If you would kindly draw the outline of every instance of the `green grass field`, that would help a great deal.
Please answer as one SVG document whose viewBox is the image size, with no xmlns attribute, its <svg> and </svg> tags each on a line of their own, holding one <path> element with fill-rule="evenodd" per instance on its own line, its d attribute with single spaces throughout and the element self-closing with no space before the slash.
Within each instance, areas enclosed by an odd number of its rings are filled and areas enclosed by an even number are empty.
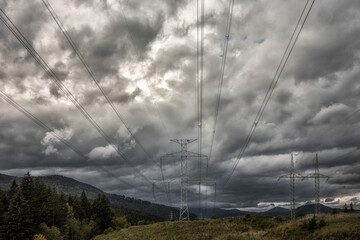
<svg viewBox="0 0 360 240">
<path fill-rule="evenodd" d="M 282 217 L 275 217 L 256 215 L 220 219 L 200 220 L 188 222 L 163 222 L 149 225 L 139 226 L 134 226 L 104 235 L 97 236 L 94 240 L 113 240 L 117 239 L 138 240 L 202 240 L 212 239 L 219 240 L 251 240 L 266 240 L 270 239 L 281 240 L 305 240 L 309 239 L 340 240 L 360 240 L 360 214 L 338 214 L 334 215 L 321 215 L 316 217 L 316 222 L 311 222 L 312 216 L 301 218 L 291 222 Z"/>
</svg>

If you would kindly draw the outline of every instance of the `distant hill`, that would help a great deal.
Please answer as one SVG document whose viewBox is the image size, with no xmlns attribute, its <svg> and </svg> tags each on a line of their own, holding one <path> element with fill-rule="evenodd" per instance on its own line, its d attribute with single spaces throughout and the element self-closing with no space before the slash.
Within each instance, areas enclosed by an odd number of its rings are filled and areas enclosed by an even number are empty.
<svg viewBox="0 0 360 240">
<path fill-rule="evenodd" d="M 200 208 L 191 208 L 190 211 L 191 213 L 195 214 L 200 217 L 205 218 L 209 218 L 214 217 L 218 218 L 231 217 L 243 216 L 247 214 L 252 214 L 272 216 L 289 216 L 290 214 L 290 209 L 285 208 L 281 207 L 275 207 L 271 209 L 263 212 L 261 212 L 241 211 L 237 209 L 220 209 L 222 208 L 208 209 L 206 212 L 203 208 L 200 212 Z M 298 207 L 295 211 L 298 212 L 302 211 L 305 215 L 312 214 L 313 214 L 315 209 L 315 205 L 313 204 L 309 204 Z M 323 213 L 331 213 L 333 212 L 333 208 L 328 207 L 321 204 L 320 205 L 320 212 Z M 343 211 L 340 209 L 335 209 L 339 212 Z"/>
<path fill-rule="evenodd" d="M 275 216 L 285 216 L 290 215 L 290 210 L 285 208 L 279 207 L 275 207 L 267 211 L 261 213 L 264 215 Z"/>
<path fill-rule="evenodd" d="M 210 209 L 206 212 L 203 208 L 201 212 L 199 208 L 191 208 L 190 211 L 200 217 L 207 218 L 215 217 L 217 218 L 232 217 L 243 216 L 247 214 L 256 214 L 260 215 L 277 216 L 285 216 L 290 215 L 290 210 L 285 208 L 279 207 L 275 207 L 265 212 L 259 212 L 243 211 L 236 209 L 222 209 L 220 208 Z"/>
<path fill-rule="evenodd" d="M 39 176 L 39 178 L 42 182 L 48 186 L 55 187 L 58 192 L 62 192 L 66 194 L 76 195 L 80 195 L 83 189 L 85 192 L 89 199 L 95 199 L 98 194 L 105 194 L 111 203 L 111 207 L 115 209 L 119 213 L 125 213 L 125 212 L 134 214 L 141 215 L 141 213 L 146 213 L 144 216 L 155 221 L 169 220 L 171 212 L 173 213 L 173 216 L 177 217 L 179 214 L 179 209 L 159 204 L 155 204 L 148 201 L 143 201 L 143 200 L 125 196 L 121 195 L 113 194 L 106 193 L 99 189 L 91 185 L 77 181 L 77 180 L 59 175 L 50 175 L 48 176 Z M 20 177 L 6 175 L 4 174 L 0 174 L 0 188 L 4 190 L 8 190 L 11 186 L 11 182 L 15 179 L 18 183 L 22 180 Z M 196 219 L 196 215 L 193 214 L 189 217 L 192 219 Z"/>
<path fill-rule="evenodd" d="M 251 212 L 241 211 L 237 209 L 228 209 L 214 208 L 216 209 L 211 208 L 206 211 L 205 209 L 194 208 L 190 208 L 189 211 L 194 214 L 201 218 L 208 218 L 215 217 L 220 218 L 231 217 L 242 216 L 250 213 L 251 215 Z"/>
<path fill-rule="evenodd" d="M 98 194 L 103 194 L 104 192 L 97 188 L 91 185 L 77 181 L 77 180 L 59 175 L 50 175 L 48 176 L 39 176 L 38 178 L 45 184 L 52 187 L 56 187 L 57 191 L 65 193 L 65 194 L 80 195 L 83 189 L 86 193 L 88 198 L 92 199 L 96 198 Z M 22 179 L 19 177 L 0 174 L 0 185 L 1 189 L 6 190 L 10 189 L 11 182 L 15 179 L 19 183 Z"/>
<path fill-rule="evenodd" d="M 301 206 L 297 208 L 296 207 L 296 211 L 301 211 L 305 213 L 306 215 L 310 214 L 314 214 L 315 210 L 315 204 L 308 204 Z M 333 208 L 328 207 L 321 204 L 320 205 L 320 213 L 331 213 L 333 212 Z M 338 208 L 337 210 L 339 210 Z"/>
</svg>

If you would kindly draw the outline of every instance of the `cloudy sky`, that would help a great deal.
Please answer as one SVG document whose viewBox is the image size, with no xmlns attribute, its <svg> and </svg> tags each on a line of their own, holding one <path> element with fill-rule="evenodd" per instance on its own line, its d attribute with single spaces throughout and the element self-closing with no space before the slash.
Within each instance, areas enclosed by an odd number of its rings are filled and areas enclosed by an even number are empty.
<svg viewBox="0 0 360 240">
<path fill-rule="evenodd" d="M 113 145 L 108 143 L 59 89 L 1 21 L 0 24 L 0 89 L 82 152 L 86 159 L 82 158 L 48 132 L 36 125 L 16 109 L 0 98 L 0 173 L 22 176 L 28 170 L 34 175 L 62 174 L 90 184 L 109 192 L 123 194 L 153 201 L 151 181 L 161 180 L 159 157 L 179 150 L 179 145 L 168 141 L 174 138 L 197 138 L 196 83 L 196 1 L 84 0 L 48 0 L 109 98 L 114 103 L 126 124 L 126 128 L 117 116 L 85 69 L 41 0 L 0 1 L 0 6 L 58 77 L 105 132 Z M 328 181 L 321 180 L 321 201 L 331 206 L 340 205 L 347 201 L 360 204 L 359 122 L 360 114 L 360 2 L 356 0 L 317 0 L 314 5 L 281 77 L 244 155 L 228 183 L 226 181 L 249 131 L 306 1 L 290 0 L 235 1 L 228 50 L 221 101 L 212 156 L 209 163 L 209 179 L 217 181 L 217 207 L 266 208 L 276 205 L 286 205 L 289 198 L 288 180 L 277 181 L 278 177 L 289 173 L 290 153 L 294 153 L 296 173 L 313 174 L 315 153 L 319 154 L 320 172 L 331 177 Z M 207 0 L 205 4 L 203 112 L 203 155 L 209 153 L 214 120 L 229 0 Z M 296 199 L 299 204 L 314 200 L 314 180 L 296 181 Z M 179 159 L 166 159 L 163 163 L 164 178 L 171 179 L 180 175 Z M 189 159 L 189 177 L 196 180 L 199 176 L 199 164 L 197 159 Z M 162 183 L 157 183 L 155 197 L 157 202 L 169 205 Z M 179 183 L 171 181 L 171 203 L 177 205 L 179 198 Z M 196 184 L 189 188 L 190 205 L 196 206 L 198 197 Z M 206 192 L 203 186 L 202 199 L 208 194 L 209 205 L 213 205 L 214 187 L 210 184 Z M 197 142 L 190 144 L 188 150 L 197 151 Z M 141 146 L 131 136 L 127 128 L 133 132 Z M 127 159 L 120 157 L 115 149 L 123 153 Z"/>
</svg>

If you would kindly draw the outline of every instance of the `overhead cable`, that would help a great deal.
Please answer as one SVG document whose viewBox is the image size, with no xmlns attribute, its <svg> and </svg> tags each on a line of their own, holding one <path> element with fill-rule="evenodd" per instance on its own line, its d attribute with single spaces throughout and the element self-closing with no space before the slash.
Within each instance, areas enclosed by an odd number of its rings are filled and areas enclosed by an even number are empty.
<svg viewBox="0 0 360 240">
<path fill-rule="evenodd" d="M 75 106 L 91 124 L 102 136 L 108 143 L 118 154 L 126 163 L 130 165 L 133 170 L 144 179 L 148 182 L 151 183 L 149 179 L 137 169 L 135 167 L 131 162 L 120 149 L 119 149 L 112 143 L 111 139 L 107 136 L 103 130 L 98 124 L 84 108 L 82 105 L 62 82 L 57 75 L 49 66 L 33 47 L 16 26 L 0 7 L 0 19 L 5 25 L 13 34 L 22 45 L 26 48 L 29 53 L 47 74 L 54 83 Z"/>
<path fill-rule="evenodd" d="M 261 105 L 256 116 L 254 121 L 242 147 L 239 154 L 236 159 L 229 176 L 226 180 L 224 184 L 228 184 L 240 160 L 243 156 L 246 149 L 261 118 L 263 114 L 271 96 L 276 86 L 283 71 L 293 49 L 299 36 L 304 25 L 314 4 L 315 0 L 313 0 L 309 7 L 308 6 L 309 0 L 307 1 L 303 9 L 299 19 L 290 39 L 285 51 L 278 66 L 274 76 L 269 87 Z M 307 9 L 304 19 L 303 18 L 304 14 L 306 9 Z M 299 22 L 303 19 L 302 23 Z"/>
<path fill-rule="evenodd" d="M 14 100 L 7 94 L 4 91 L 0 90 L 0 96 L 7 102 L 14 107 L 32 121 L 37 125 L 45 130 L 58 140 L 68 147 L 88 163 L 95 166 L 105 173 L 109 175 L 120 182 L 125 184 L 130 187 L 146 193 L 150 193 L 149 191 L 145 191 L 122 179 L 118 177 L 114 174 L 105 168 L 99 165 L 94 162 L 89 160 L 84 153 L 83 153 L 69 141 L 55 132 L 56 131 L 47 125 L 37 117 L 27 110 L 22 106 Z"/>
</svg>

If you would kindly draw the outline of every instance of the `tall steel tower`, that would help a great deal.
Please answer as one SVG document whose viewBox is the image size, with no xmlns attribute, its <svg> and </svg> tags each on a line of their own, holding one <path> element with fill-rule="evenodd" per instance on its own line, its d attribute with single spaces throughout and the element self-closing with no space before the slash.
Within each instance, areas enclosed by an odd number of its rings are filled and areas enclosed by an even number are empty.
<svg viewBox="0 0 360 240">
<path fill-rule="evenodd" d="M 297 174 L 295 174 L 294 162 L 293 158 L 293 154 L 291 153 L 290 172 L 288 175 L 286 175 L 279 177 L 279 181 L 282 178 L 289 178 L 290 180 L 290 204 L 291 216 L 291 220 L 294 220 L 295 218 L 295 182 L 295 178 L 303 178 L 301 175 Z"/>
<path fill-rule="evenodd" d="M 181 148 L 181 152 L 172 153 L 165 155 L 160 158 L 160 165 L 162 168 L 162 160 L 165 158 L 180 158 L 181 162 L 180 181 L 181 188 L 180 193 L 180 206 L 179 221 L 185 221 L 189 220 L 188 197 L 189 176 L 188 175 L 188 158 L 207 158 L 207 156 L 192 152 L 187 149 L 187 145 L 197 140 L 195 139 L 171 139 L 170 141 L 174 142 L 179 144 Z M 200 187 L 201 181 L 200 179 L 199 185 Z"/>
<path fill-rule="evenodd" d="M 319 169 L 318 155 L 316 152 L 315 163 L 315 169 L 314 174 L 306 175 L 308 176 L 303 176 L 303 178 L 314 178 L 315 180 L 315 209 L 314 213 L 315 215 L 320 214 L 320 178 L 326 178 L 328 181 L 329 177 L 322 174 L 320 174 Z"/>
</svg>

